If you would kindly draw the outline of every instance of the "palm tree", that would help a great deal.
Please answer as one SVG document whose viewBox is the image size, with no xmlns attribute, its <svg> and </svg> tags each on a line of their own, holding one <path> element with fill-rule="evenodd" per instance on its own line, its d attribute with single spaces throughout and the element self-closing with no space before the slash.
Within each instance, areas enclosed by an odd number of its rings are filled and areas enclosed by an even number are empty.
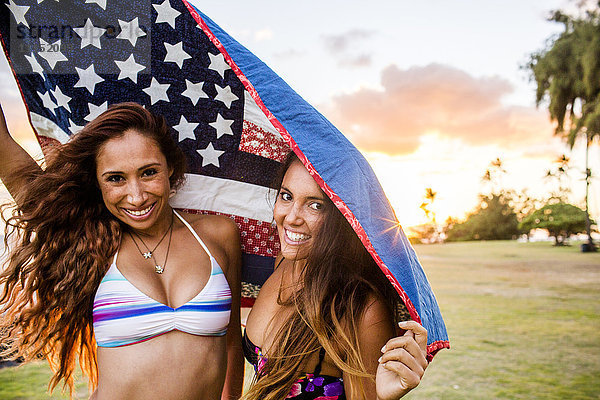
<svg viewBox="0 0 600 400">
<path fill-rule="evenodd" d="M 425 228 L 421 234 L 423 236 L 434 242 L 439 240 L 440 230 L 437 224 L 436 219 L 436 215 L 434 211 L 430 209 L 437 196 L 437 192 L 435 192 L 430 188 L 426 188 L 423 202 L 420 206 L 420 209 L 424 212 L 426 217 L 429 221 L 429 223 L 423 225 Z"/>
<path fill-rule="evenodd" d="M 551 195 L 550 200 L 557 200 L 561 202 L 568 202 L 567 195 L 571 192 L 568 172 L 570 168 L 570 158 L 563 154 L 554 161 L 553 166 L 546 171 L 545 179 L 556 182 L 558 186 L 557 190 L 552 192 Z"/>
<path fill-rule="evenodd" d="M 495 158 L 497 159 L 491 161 L 489 165 L 481 179 L 484 182 L 490 184 L 490 190 L 492 194 L 499 194 L 501 185 L 501 178 L 506 172 L 503 166 L 503 161 L 499 158 Z"/>
<path fill-rule="evenodd" d="M 538 106 L 545 100 L 549 100 L 548 107 L 551 120 L 556 121 L 555 134 L 561 136 L 571 148 L 581 136 L 586 142 L 586 164 L 585 168 L 586 194 L 585 200 L 586 206 L 588 243 L 584 250 L 596 250 L 591 237 L 591 221 L 589 215 L 588 197 L 591 172 L 588 166 L 589 145 L 600 136 L 600 57 L 600 0 L 594 9 L 585 11 L 582 16 L 573 17 L 556 10 L 549 19 L 564 25 L 564 30 L 561 34 L 549 41 L 547 48 L 532 54 L 528 66 L 537 85 L 536 102 Z"/>
</svg>

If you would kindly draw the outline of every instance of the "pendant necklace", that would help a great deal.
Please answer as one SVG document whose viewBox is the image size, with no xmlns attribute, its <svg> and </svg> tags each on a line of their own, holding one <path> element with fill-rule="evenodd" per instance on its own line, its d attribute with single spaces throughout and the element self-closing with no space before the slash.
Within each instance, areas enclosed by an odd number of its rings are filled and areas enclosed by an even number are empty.
<svg viewBox="0 0 600 400">
<path fill-rule="evenodd" d="M 131 233 L 131 231 L 127 231 L 136 247 L 144 259 L 152 259 L 155 265 L 154 267 L 157 274 L 162 274 L 166 265 L 169 253 L 171 243 L 173 226 L 174 218 L 172 212 L 171 218 L 171 222 L 169 227 L 157 245 L 151 251 L 149 248 L 140 236 L 133 230 L 133 234 L 138 238 L 145 248 L 146 248 L 147 252 L 143 252 L 140 248 L 137 242 Z M 164 262 L 161 267 L 154 256 L 154 252 L 158 247 L 169 232 L 169 237 L 167 249 Z"/>
<path fill-rule="evenodd" d="M 169 227 L 165 232 L 159 241 L 153 249 L 151 251 L 148 247 L 138 234 L 134 232 L 134 233 L 142 243 L 146 249 L 147 250 L 146 252 L 142 252 L 141 250 L 135 241 L 134 239 L 134 243 L 137 245 L 136 246 L 142 255 L 145 259 L 148 259 L 152 257 L 154 252 L 162 242 L 166 236 L 169 232 L 173 224 L 173 217 L 172 215 L 171 223 Z"/>
</svg>

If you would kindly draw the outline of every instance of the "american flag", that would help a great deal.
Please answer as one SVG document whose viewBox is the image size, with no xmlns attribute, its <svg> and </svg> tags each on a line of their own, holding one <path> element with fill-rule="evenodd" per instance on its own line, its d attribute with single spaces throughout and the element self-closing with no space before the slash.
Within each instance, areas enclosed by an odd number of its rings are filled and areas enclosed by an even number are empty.
<svg viewBox="0 0 600 400">
<path fill-rule="evenodd" d="M 270 187 L 281 160 L 290 149 L 294 150 L 321 187 L 343 213 L 404 301 L 412 319 L 422 323 L 429 332 L 428 349 L 430 355 L 449 345 L 446 330 L 434 296 L 423 271 L 368 163 L 341 133 L 265 65 L 189 2 L 184 0 L 123 1 L 109 0 L 8 0 L 0 9 L 0 33 L 3 45 L 27 106 L 31 123 L 43 148 L 57 142 L 64 143 L 83 126 L 115 103 L 134 101 L 165 117 L 188 160 L 187 184 L 172 200 L 173 207 L 199 212 L 228 215 L 238 223 L 242 237 L 244 303 L 250 305 L 258 289 L 271 272 L 278 245 L 271 223 L 274 191 Z"/>
</svg>

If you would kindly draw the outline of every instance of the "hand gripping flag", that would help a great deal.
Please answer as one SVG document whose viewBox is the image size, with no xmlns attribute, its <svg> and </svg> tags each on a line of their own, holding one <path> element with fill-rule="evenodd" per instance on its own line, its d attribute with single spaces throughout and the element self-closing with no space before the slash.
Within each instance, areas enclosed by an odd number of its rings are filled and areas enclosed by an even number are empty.
<svg viewBox="0 0 600 400">
<path fill-rule="evenodd" d="M 449 347 L 446 329 L 433 293 L 413 249 L 408 242 L 374 173 L 359 151 L 326 119 L 292 90 L 283 80 L 188 1 L 182 0 L 98 0 L 74 1 L 4 0 L 0 7 L 0 33 L 3 46 L 27 107 L 31 124 L 43 148 L 65 142 L 83 126 L 115 103 L 134 101 L 165 117 L 188 160 L 187 184 L 173 199 L 172 206 L 190 211 L 226 215 L 235 220 L 240 228 L 243 254 L 243 304 L 251 305 L 261 285 L 272 271 L 279 245 L 272 226 L 273 180 L 281 161 L 290 149 L 294 151 L 323 190 L 343 214 L 404 302 L 410 318 L 422 324 L 428 330 L 428 352 L 431 358 L 440 348 Z"/>
</svg>

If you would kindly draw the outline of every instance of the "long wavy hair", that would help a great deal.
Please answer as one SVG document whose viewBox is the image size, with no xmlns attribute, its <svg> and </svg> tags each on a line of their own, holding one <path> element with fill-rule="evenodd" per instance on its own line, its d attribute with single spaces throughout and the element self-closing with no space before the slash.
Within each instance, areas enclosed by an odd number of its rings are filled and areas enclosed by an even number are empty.
<svg viewBox="0 0 600 400">
<path fill-rule="evenodd" d="M 124 226 L 105 208 L 96 177 L 96 158 L 104 143 L 112 139 L 122 137 L 126 131 L 133 130 L 155 140 L 173 172 L 170 178 L 171 188 L 176 188 L 184 182 L 185 157 L 171 137 L 169 128 L 162 117 L 155 115 L 137 103 L 121 103 L 113 106 L 88 124 L 68 142 L 56 148 L 49 157 L 45 170 L 13 171 L 30 177 L 15 198 L 15 204 L 2 206 L 2 217 L 5 221 L 5 245 L 8 250 L 8 259 L 0 276 L 0 340 L 3 356 L 13 358 L 21 357 L 26 361 L 44 356 L 49 362 L 54 374 L 49 383 L 50 391 L 63 379 L 63 391 L 67 386 L 72 396 L 74 383 L 74 371 L 78 357 L 80 367 L 88 377 L 91 390 L 97 386 L 97 369 L 96 346 L 93 334 L 92 317 L 93 299 L 100 282 L 107 270 L 110 257 L 117 251 Z"/>
<path fill-rule="evenodd" d="M 292 386 L 303 374 L 308 359 L 323 348 L 340 370 L 349 374 L 350 379 L 346 381 L 346 391 L 365 398 L 362 378 L 375 379 L 366 369 L 360 355 L 360 344 L 358 340 L 358 324 L 369 302 L 375 296 L 388 305 L 390 322 L 395 319 L 393 311 L 399 306 L 399 297 L 342 214 L 326 196 L 327 201 L 324 206 L 324 218 L 300 274 L 299 288 L 287 299 L 282 298 L 281 288 L 277 301 L 286 311 L 293 310 L 290 316 L 275 315 L 271 321 L 286 319 L 276 334 L 272 347 L 268 349 L 266 362 L 257 375 L 244 400 L 278 400 L 286 398 Z M 279 189 L 289 166 L 299 158 L 291 152 L 282 164 L 275 187 Z"/>
</svg>

